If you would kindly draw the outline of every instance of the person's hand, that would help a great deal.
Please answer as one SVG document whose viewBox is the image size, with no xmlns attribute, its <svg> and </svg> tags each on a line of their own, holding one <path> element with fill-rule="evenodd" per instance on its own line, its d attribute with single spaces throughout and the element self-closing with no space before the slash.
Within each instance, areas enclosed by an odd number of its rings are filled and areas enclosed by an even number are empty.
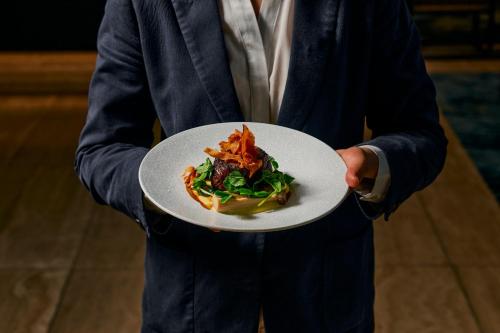
<svg viewBox="0 0 500 333">
<path fill-rule="evenodd" d="M 351 147 L 349 148 L 336 150 L 347 165 L 347 171 L 345 177 L 346 182 L 351 189 L 358 191 L 365 191 L 370 192 L 373 186 L 374 180 L 377 176 L 379 163 L 378 157 L 371 149 L 360 147 Z"/>
</svg>

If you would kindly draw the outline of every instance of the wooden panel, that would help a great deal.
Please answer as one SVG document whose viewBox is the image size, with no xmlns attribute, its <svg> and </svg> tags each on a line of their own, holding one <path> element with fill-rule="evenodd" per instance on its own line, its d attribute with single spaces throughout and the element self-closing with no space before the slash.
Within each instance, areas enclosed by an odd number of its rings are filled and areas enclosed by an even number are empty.
<svg viewBox="0 0 500 333">
<path fill-rule="evenodd" d="M 50 321 L 55 311 L 65 279 L 67 275 L 67 271 L 63 270 L 0 270 L 0 332 L 19 333 L 43 333 L 47 332 Z"/>
<path fill-rule="evenodd" d="M 438 265 L 446 263 L 446 259 L 434 233 L 430 222 L 426 216 L 420 203 L 414 195 L 400 206 L 396 212 L 391 216 L 388 222 L 381 219 L 374 222 L 375 230 L 375 239 L 376 261 L 376 266 L 391 265 Z"/>
<path fill-rule="evenodd" d="M 15 114 L 15 108 L 11 112 L 0 111 L 0 182 L 2 186 L 2 193 L 0 197 L 0 231 L 4 227 L 9 215 L 17 202 L 26 184 L 33 181 L 34 176 L 43 169 L 51 168 L 57 164 L 71 168 L 72 161 L 79 131 L 82 125 L 84 116 L 76 112 L 73 114 L 69 113 L 57 116 L 61 119 L 57 121 L 52 120 L 42 113 L 28 115 L 23 113 Z M 60 131 L 62 127 L 66 131 Z"/>
<path fill-rule="evenodd" d="M 131 332 L 135 333 L 140 331 L 141 315 L 140 309 L 143 286 L 143 271 L 83 271 L 76 271 L 70 280 L 58 312 L 53 322 L 51 333 L 64 333 L 68 332 L 77 333 L 101 333 L 117 332 L 124 333 Z"/>
<path fill-rule="evenodd" d="M 475 267 L 460 267 L 459 271 L 466 289 L 467 293 L 472 304 L 479 319 L 480 325 L 484 332 L 500 332 L 500 267 L 481 268 Z"/>
<path fill-rule="evenodd" d="M 22 163 L 14 165 L 13 161 L 13 157 L 16 153 L 29 138 L 39 120 L 39 117 L 26 117 L 11 115 L 6 115 L 0 112 L 0 182 L 2 185 L 2 194 L 0 196 L 0 230 L 2 229 L 2 225 L 5 224 L 7 211 L 13 206 L 29 178 L 28 176 L 31 174 L 32 166 Z"/>
<path fill-rule="evenodd" d="M 479 173 L 454 134 L 445 121 L 444 126 L 450 142 L 448 156 L 444 170 L 435 183 L 417 195 L 430 215 L 448 254 L 452 263 L 461 264 L 488 265 L 490 264 L 500 265 L 500 209 L 493 195 L 484 182 Z"/>
<path fill-rule="evenodd" d="M 72 262 L 75 257 L 86 226 L 89 220 L 92 206 L 88 193 L 82 188 L 71 169 L 52 168 L 54 169 L 40 170 L 36 171 L 23 192 L 15 206 L 2 224 L 0 232 L 0 267 L 31 268 L 53 268 L 70 267 Z"/>
<path fill-rule="evenodd" d="M 468 3 L 458 4 L 419 4 L 414 6 L 415 13 L 440 13 L 461 12 L 470 13 L 484 11 L 488 10 L 488 2 L 484 2 L 481 4 Z"/>
<path fill-rule="evenodd" d="M 54 113 L 66 112 L 75 116 L 80 115 L 82 125 L 87 110 L 88 98 L 86 95 L 13 95 L 0 95 L 0 117 L 8 116 L 15 121 L 33 119 L 36 115 L 40 115 L 35 119 L 39 119 L 42 116 L 47 114 Z M 5 127 L 9 127 L 12 129 L 9 123 L 5 123 Z"/>
<path fill-rule="evenodd" d="M 87 105 L 86 97 L 78 96 L 47 96 L 43 97 L 15 96 L 4 97 L 0 96 L 0 163 L 14 165 L 17 161 L 13 159 L 29 157 L 36 166 L 44 161 L 49 162 L 53 159 L 57 159 L 65 164 L 72 161 L 79 135 L 85 120 Z M 26 164 L 26 160 L 21 160 L 18 164 Z M 64 158 L 60 157 L 61 152 L 65 153 Z"/>
<path fill-rule="evenodd" d="M 421 333 L 439 333 L 443 332 L 464 333 L 480 333 L 467 304 L 465 298 L 460 289 L 450 268 L 392 267 L 384 267 L 377 270 L 376 279 L 376 305 L 375 309 L 376 323 L 376 333 L 416 332 Z"/>
<path fill-rule="evenodd" d="M 96 52 L 92 52 L 19 52 L 2 52 L 0 55 L 0 92 L 3 94 L 26 94 L 35 93 L 39 94 L 68 93 L 72 94 L 81 93 L 85 94 L 88 89 L 88 83 L 95 65 Z"/>
<path fill-rule="evenodd" d="M 90 217 L 90 197 L 80 184 L 73 170 L 73 162 L 76 145 L 83 120 L 81 113 L 66 113 L 43 114 L 43 122 L 36 123 L 33 128 L 19 140 L 19 146 L 9 153 L 7 161 L 0 165 L 0 179 L 3 189 L 0 199 L 0 267 L 32 268 L 69 267 L 76 254 L 77 249 L 83 236 L 84 228 Z M 8 133 L 15 133 L 18 128 L 22 131 L 22 123 L 12 122 L 13 128 Z"/>
<path fill-rule="evenodd" d="M 0 166 L 4 167 L 10 163 L 16 151 L 28 140 L 30 135 L 38 122 L 39 122 L 40 118 L 39 116 L 25 116 L 13 114 L 5 114 L 4 112 L 0 112 Z"/>
<path fill-rule="evenodd" d="M 500 60 L 494 59 L 487 60 L 426 60 L 426 67 L 430 73 L 470 73 L 493 72 L 500 72 Z"/>
<path fill-rule="evenodd" d="M 132 219 L 107 207 L 96 207 L 93 209 L 95 213 L 90 223 L 89 229 L 86 235 L 76 263 L 76 268 L 121 269 L 142 269 L 144 262 L 145 240 L 145 233 Z"/>
</svg>

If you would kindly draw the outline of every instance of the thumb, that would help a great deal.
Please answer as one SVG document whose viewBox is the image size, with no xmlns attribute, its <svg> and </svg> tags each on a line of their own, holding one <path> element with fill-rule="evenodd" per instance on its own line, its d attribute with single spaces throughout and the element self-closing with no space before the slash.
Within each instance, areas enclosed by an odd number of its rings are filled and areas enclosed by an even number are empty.
<svg viewBox="0 0 500 333">
<path fill-rule="evenodd" d="M 360 170 L 362 165 L 362 152 L 357 149 L 353 148 L 343 149 L 336 150 L 344 161 L 347 167 L 347 170 L 345 176 L 345 180 L 347 184 L 350 188 L 354 188 L 358 187 L 361 182 L 362 178 L 360 174 Z"/>
</svg>

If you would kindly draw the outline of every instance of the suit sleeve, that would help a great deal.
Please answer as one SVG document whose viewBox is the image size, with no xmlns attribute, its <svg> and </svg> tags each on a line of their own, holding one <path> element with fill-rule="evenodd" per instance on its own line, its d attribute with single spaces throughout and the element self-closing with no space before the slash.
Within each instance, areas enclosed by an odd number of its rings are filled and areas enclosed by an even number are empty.
<svg viewBox="0 0 500 333">
<path fill-rule="evenodd" d="M 153 143 L 153 125 L 156 118 L 148 88 L 143 61 L 137 24 L 133 8 L 129 0 L 107 0 L 105 14 L 98 33 L 96 66 L 89 89 L 89 107 L 86 122 L 82 131 L 76 153 L 75 170 L 80 179 L 98 203 L 109 205 L 136 220 L 149 234 L 147 221 L 151 214 L 144 207 L 138 177 L 139 165 Z"/>
<path fill-rule="evenodd" d="M 427 72 L 420 48 L 420 37 L 404 0 L 375 0 L 375 5 L 372 63 L 368 89 L 367 110 L 367 126 L 372 130 L 373 138 L 363 144 L 377 146 L 384 152 L 391 171 L 391 182 L 384 200 L 377 204 L 358 201 L 363 211 L 372 219 L 384 214 L 385 221 L 397 207 L 414 192 L 422 189 L 435 179 L 443 167 L 446 154 L 447 140 L 440 125 L 434 85 Z"/>
</svg>

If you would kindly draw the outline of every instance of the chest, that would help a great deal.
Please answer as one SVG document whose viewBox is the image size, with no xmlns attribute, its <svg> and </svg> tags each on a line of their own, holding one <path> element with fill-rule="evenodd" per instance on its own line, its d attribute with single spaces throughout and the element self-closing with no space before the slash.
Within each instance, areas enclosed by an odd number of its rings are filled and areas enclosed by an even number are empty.
<svg viewBox="0 0 500 333">
<path fill-rule="evenodd" d="M 244 120 L 231 72 L 231 61 L 223 29 L 224 25 L 216 2 L 208 1 L 191 2 L 178 0 L 167 1 L 151 0 L 139 6 L 137 15 L 141 37 L 144 41 L 142 50 L 147 77 L 157 112 L 168 116 L 165 123 L 174 124 L 173 132 L 201 124 L 218 121 L 240 121 Z M 275 123 L 303 130 L 308 121 L 329 120 L 347 112 L 363 114 L 362 97 L 370 70 L 370 46 L 373 41 L 371 27 L 373 14 L 369 2 L 337 0 L 326 0 L 311 2 L 296 0 L 289 59 L 279 116 Z"/>
</svg>

